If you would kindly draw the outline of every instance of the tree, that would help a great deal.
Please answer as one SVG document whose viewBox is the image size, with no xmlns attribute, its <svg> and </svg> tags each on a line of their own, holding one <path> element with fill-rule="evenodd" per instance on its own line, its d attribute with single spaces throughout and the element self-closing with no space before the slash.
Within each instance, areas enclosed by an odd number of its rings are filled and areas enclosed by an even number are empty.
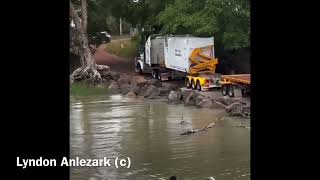
<svg viewBox="0 0 320 180">
<path fill-rule="evenodd" d="M 98 83 L 102 81 L 102 78 L 100 72 L 101 72 L 105 73 L 110 71 L 108 66 L 101 66 L 96 64 L 89 48 L 87 33 L 86 31 L 87 27 L 87 1 L 85 0 L 81 0 L 81 20 L 73 4 L 70 0 L 70 15 L 75 25 L 74 30 L 74 37 L 71 41 L 76 41 L 75 45 L 79 46 L 79 53 L 82 67 L 75 70 L 72 75 L 72 79 L 75 81 L 88 80 L 93 83 Z"/>
<path fill-rule="evenodd" d="M 159 14 L 158 19 L 159 24 L 163 26 L 162 31 L 164 33 L 184 34 L 188 33 L 197 36 L 215 36 L 217 44 L 221 45 L 225 48 L 230 50 L 250 47 L 250 0 L 196 0 L 198 1 L 190 0 L 176 0 L 175 2 L 167 6 L 164 11 Z"/>
</svg>

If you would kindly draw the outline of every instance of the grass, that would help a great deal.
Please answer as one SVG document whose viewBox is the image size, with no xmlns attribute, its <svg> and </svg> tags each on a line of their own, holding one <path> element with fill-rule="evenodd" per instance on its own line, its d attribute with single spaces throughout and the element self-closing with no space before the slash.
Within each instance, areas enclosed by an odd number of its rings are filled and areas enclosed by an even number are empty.
<svg viewBox="0 0 320 180">
<path fill-rule="evenodd" d="M 116 40 L 112 41 L 106 45 L 106 51 L 111 54 L 118 55 L 116 56 L 127 58 L 131 58 L 135 57 L 138 49 L 139 41 L 139 37 L 133 37 L 130 39 Z"/>
<path fill-rule="evenodd" d="M 106 88 L 100 87 L 95 86 L 83 83 L 74 83 L 70 85 L 70 94 L 76 96 L 82 96 L 99 95 L 103 95 L 108 94 L 108 92 Z"/>
</svg>

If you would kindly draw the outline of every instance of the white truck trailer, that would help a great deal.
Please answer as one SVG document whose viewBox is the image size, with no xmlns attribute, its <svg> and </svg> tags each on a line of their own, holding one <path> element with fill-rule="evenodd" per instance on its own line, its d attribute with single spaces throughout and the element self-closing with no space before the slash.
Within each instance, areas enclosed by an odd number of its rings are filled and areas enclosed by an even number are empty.
<svg viewBox="0 0 320 180">
<path fill-rule="evenodd" d="M 145 44 L 144 51 L 140 53 L 140 56 L 135 58 L 135 66 L 136 72 L 143 73 L 151 73 L 154 78 L 164 81 L 172 79 L 180 79 L 185 78 L 186 86 L 188 88 L 196 89 L 200 91 L 214 87 L 220 87 L 219 81 L 221 77 L 215 73 L 215 69 L 218 62 L 214 54 L 214 38 L 212 37 L 207 38 L 188 36 L 190 35 L 174 36 L 170 35 L 165 36 L 153 34 L 155 35 L 150 35 Z"/>
</svg>

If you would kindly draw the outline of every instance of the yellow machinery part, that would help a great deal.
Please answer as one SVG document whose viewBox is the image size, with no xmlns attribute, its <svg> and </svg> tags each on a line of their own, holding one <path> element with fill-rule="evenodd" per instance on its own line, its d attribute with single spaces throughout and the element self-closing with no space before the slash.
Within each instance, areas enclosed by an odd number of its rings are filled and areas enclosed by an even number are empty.
<svg viewBox="0 0 320 180">
<path fill-rule="evenodd" d="M 218 63 L 218 60 L 215 58 L 210 57 L 203 54 L 202 51 L 206 48 L 212 49 L 213 46 L 207 46 L 209 47 L 201 48 L 197 48 L 193 50 L 189 58 L 191 64 L 190 65 L 190 69 L 189 74 L 207 73 L 215 73 L 215 70 Z"/>
<path fill-rule="evenodd" d="M 203 86 L 205 85 L 206 78 L 197 76 L 187 76 L 188 79 L 190 84 L 191 84 L 192 80 L 193 80 L 195 84 L 196 84 L 198 80 L 201 86 Z"/>
</svg>

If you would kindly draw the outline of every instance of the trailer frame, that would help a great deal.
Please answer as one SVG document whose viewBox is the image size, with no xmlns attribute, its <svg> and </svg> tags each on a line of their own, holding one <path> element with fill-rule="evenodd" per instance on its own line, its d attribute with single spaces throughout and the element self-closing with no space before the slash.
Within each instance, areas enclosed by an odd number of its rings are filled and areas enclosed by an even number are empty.
<svg viewBox="0 0 320 180">
<path fill-rule="evenodd" d="M 229 95 L 227 96 L 232 97 L 234 97 L 234 87 L 236 86 L 240 88 L 242 97 L 246 97 L 249 95 L 250 91 L 251 80 L 250 79 L 251 75 L 249 74 L 236 74 L 234 75 L 222 75 L 221 77 L 222 81 L 220 81 L 221 87 L 221 91 L 223 96 Z"/>
</svg>

